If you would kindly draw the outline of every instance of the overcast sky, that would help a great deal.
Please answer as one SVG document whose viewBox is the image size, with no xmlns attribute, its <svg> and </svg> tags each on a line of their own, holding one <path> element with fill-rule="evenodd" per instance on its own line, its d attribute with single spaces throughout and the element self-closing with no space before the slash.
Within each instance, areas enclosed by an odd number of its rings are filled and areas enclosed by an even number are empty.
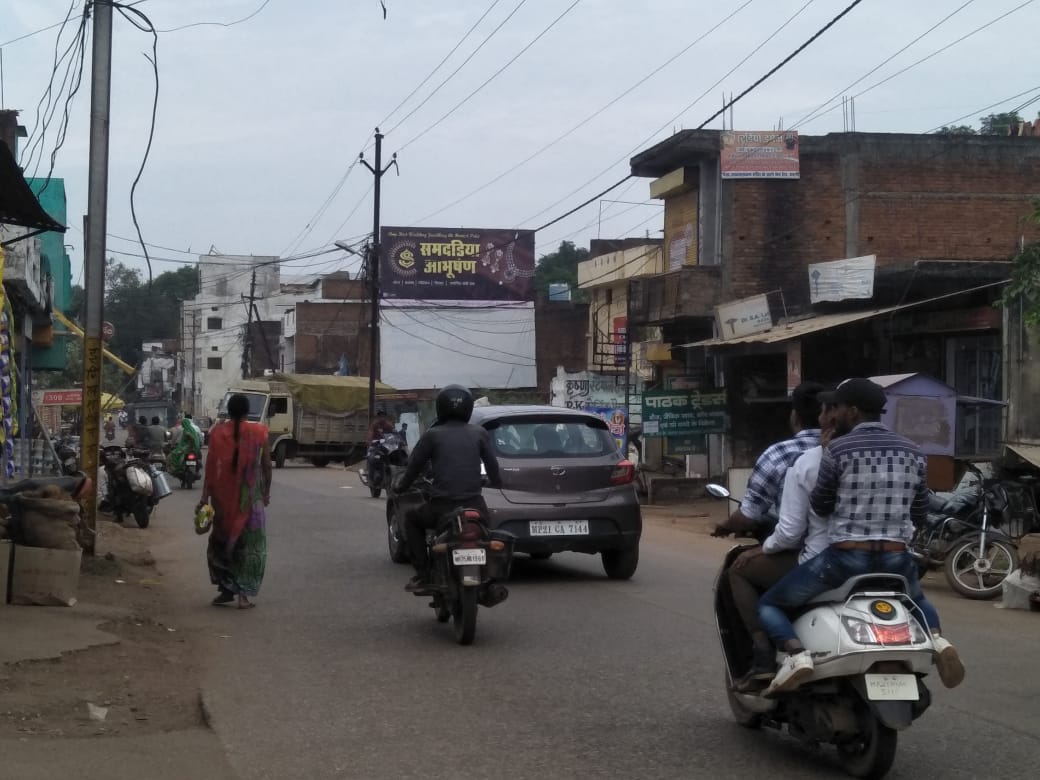
<svg viewBox="0 0 1040 780">
<path fill-rule="evenodd" d="M 387 19 L 376 0 L 144 0 L 136 6 L 161 30 L 202 22 L 232 22 L 262 10 L 241 24 L 196 26 L 159 34 L 159 108 L 151 156 L 138 190 L 138 215 L 147 242 L 180 250 L 152 249 L 156 257 L 184 261 L 206 251 L 285 256 L 326 248 L 336 239 L 356 240 L 372 227 L 371 173 L 356 165 L 320 219 L 313 218 L 382 122 L 385 157 L 399 150 L 400 177 L 391 171 L 383 180 L 382 224 L 537 228 L 628 173 L 627 158 L 679 128 L 697 126 L 720 107 L 723 93 L 742 91 L 842 10 L 851 0 L 653 0 L 386 0 Z M 1007 100 L 992 111 L 1013 109 L 1040 92 L 1034 60 L 1040 3 L 1021 0 L 864 0 L 853 11 L 734 109 L 736 128 L 748 131 L 790 126 L 810 135 L 844 130 L 839 94 L 856 95 L 857 131 L 924 132 L 957 119 L 975 124 L 984 106 Z M 147 141 L 152 97 L 151 37 L 115 15 L 108 232 L 133 237 L 128 194 Z M 7 43 L 65 18 L 70 3 L 59 0 L 0 0 L 4 107 L 22 110 L 21 121 L 32 133 L 37 106 L 51 79 L 57 28 Z M 566 239 L 588 246 L 589 238 L 661 235 L 660 204 L 595 203 L 537 234 L 539 255 Z M 70 225 L 80 226 L 86 203 L 89 73 L 72 107 L 69 131 L 53 172 L 67 183 Z M 605 107 L 736 10 L 734 16 L 618 101 L 511 173 L 501 175 Z M 332 254 L 288 264 L 293 273 L 330 271 L 346 265 L 346 255 Z M 1021 9 L 874 89 L 869 87 L 1017 7 Z M 648 181 L 635 179 L 604 198 L 636 202 L 648 199 Z M 486 17 L 439 70 L 393 116 L 388 114 L 422 82 L 486 11 Z M 951 13 L 950 19 L 854 86 L 849 86 Z M 82 234 L 70 227 L 74 276 L 80 269 Z M 562 18 L 486 86 L 462 102 L 563 14 Z M 140 253 L 133 243 L 109 237 L 109 251 Z M 59 119 L 57 115 L 42 145 L 49 160 Z M 501 23 L 501 27 L 457 73 L 450 75 Z M 837 109 L 799 125 L 818 106 Z M 179 266 L 159 259 L 155 273 Z M 472 197 L 449 205 L 489 182 L 493 183 Z M 134 266 L 144 267 L 133 255 L 117 255 Z M 1039 103 L 1022 111 L 1035 118 Z M 73 39 L 71 23 L 61 45 Z"/>
</svg>

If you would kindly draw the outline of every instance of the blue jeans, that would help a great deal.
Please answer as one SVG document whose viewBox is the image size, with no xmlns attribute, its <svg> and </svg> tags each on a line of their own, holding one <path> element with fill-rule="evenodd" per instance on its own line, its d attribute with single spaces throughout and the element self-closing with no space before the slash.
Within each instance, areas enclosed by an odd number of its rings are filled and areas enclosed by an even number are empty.
<svg viewBox="0 0 1040 780">
<path fill-rule="evenodd" d="M 855 550 L 840 550 L 830 546 L 821 554 L 797 567 L 766 592 L 759 601 L 759 619 L 776 646 L 783 648 L 786 642 L 798 639 L 791 622 L 784 610 L 803 606 L 812 598 L 826 591 L 839 586 L 852 576 L 875 573 L 886 573 L 904 576 L 909 586 L 909 596 L 920 610 L 928 627 L 937 632 L 939 628 L 939 617 L 934 607 L 925 597 L 921 588 L 916 565 L 908 552 L 878 552 Z"/>
</svg>

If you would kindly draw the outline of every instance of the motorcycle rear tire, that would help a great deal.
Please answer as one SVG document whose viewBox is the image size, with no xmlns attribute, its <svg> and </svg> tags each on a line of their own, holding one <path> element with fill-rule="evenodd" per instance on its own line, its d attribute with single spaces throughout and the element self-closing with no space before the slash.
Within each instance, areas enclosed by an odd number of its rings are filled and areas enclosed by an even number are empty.
<svg viewBox="0 0 1040 780">
<path fill-rule="evenodd" d="M 145 505 L 138 505 L 131 511 L 139 528 L 144 529 L 148 527 L 150 520 L 150 508 Z"/>
<path fill-rule="evenodd" d="M 894 762 L 897 747 L 898 735 L 895 730 L 882 724 L 873 714 L 862 718 L 865 731 L 862 744 L 852 745 L 837 745 L 839 762 L 846 773 L 853 777 L 871 780 L 878 780 L 886 775 Z"/>
<path fill-rule="evenodd" d="M 452 611 L 453 622 L 456 641 L 461 645 L 470 645 L 475 640 L 476 622 L 478 607 L 476 587 L 463 587 Z"/>
</svg>

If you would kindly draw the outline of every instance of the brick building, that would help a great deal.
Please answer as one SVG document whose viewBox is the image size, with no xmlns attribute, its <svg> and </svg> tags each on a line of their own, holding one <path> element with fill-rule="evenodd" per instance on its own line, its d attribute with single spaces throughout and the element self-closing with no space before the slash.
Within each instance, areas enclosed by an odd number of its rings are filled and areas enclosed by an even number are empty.
<svg viewBox="0 0 1040 780">
<path fill-rule="evenodd" d="M 749 464 L 766 443 L 785 434 L 784 404 L 789 389 L 803 377 L 833 382 L 848 376 L 922 371 L 945 381 L 965 396 L 1002 399 L 1001 310 L 992 307 L 1008 274 L 1007 262 L 1023 241 L 1036 239 L 1036 229 L 1023 222 L 1040 187 L 1040 137 L 840 134 L 800 137 L 800 176 L 796 179 L 723 179 L 720 174 L 720 139 L 718 131 L 684 131 L 632 158 L 631 169 L 635 176 L 652 178 L 651 195 L 665 201 L 665 275 L 633 283 L 630 327 L 658 327 L 676 359 L 667 371 L 694 375 L 727 386 L 732 422 L 731 434 L 718 442 L 715 468 Z M 811 304 L 809 264 L 870 255 L 876 258 L 871 298 Z M 958 448 L 966 457 L 995 453 L 1001 437 L 999 408 L 963 405 L 958 422 Z M 736 339 L 716 331 L 715 306 L 764 293 L 772 328 Z"/>
<path fill-rule="evenodd" d="M 299 302 L 282 317 L 281 370 L 290 373 L 334 374 L 339 370 L 344 359 L 349 374 L 367 376 L 370 356 L 369 335 L 370 308 L 364 300 L 365 280 L 351 279 L 347 273 L 334 273 L 321 278 L 318 300 Z"/>
</svg>

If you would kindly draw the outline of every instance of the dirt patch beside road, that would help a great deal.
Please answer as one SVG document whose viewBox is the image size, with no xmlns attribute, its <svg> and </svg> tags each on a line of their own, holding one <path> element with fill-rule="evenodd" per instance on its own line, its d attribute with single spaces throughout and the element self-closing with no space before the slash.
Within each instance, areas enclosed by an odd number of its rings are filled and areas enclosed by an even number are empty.
<svg viewBox="0 0 1040 780">
<path fill-rule="evenodd" d="M 168 597 L 163 579 L 146 545 L 153 532 L 101 522 L 97 557 L 84 559 L 79 586 L 79 604 L 68 611 L 98 616 L 99 629 L 114 636 L 114 643 L 65 653 L 60 658 L 22 661 L 0 667 L 0 737 L 31 737 L 138 736 L 203 726 L 198 690 L 199 669 L 194 636 L 165 621 Z M 54 610 L 63 608 L 33 607 L 6 607 L 21 610 Z"/>
</svg>

